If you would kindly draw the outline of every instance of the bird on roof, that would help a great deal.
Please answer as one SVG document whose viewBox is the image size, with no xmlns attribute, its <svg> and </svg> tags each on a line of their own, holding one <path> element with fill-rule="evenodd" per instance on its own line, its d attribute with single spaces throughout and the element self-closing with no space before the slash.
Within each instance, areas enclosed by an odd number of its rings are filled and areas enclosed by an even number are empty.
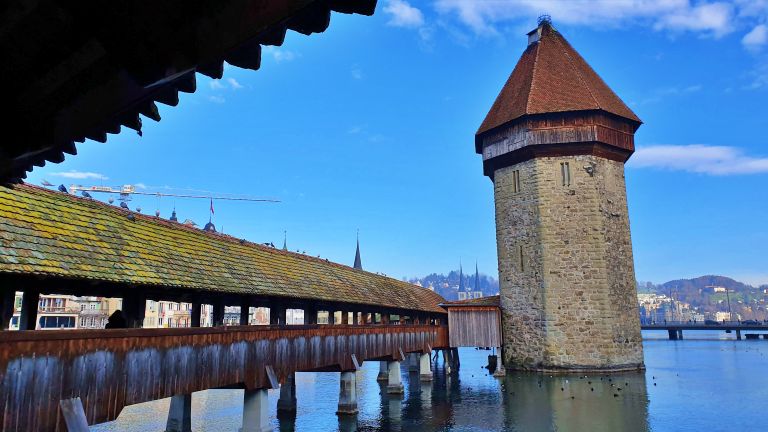
<svg viewBox="0 0 768 432">
<path fill-rule="evenodd" d="M 92 199 L 92 196 L 86 191 L 82 191 L 81 194 L 83 197 L 87 198 Z"/>
<path fill-rule="evenodd" d="M 53 184 L 48 181 L 44 179 L 41 183 L 43 186 L 47 187 L 54 186 L 54 184 Z"/>
<path fill-rule="evenodd" d="M 126 209 L 127 209 L 128 211 L 129 207 L 126 202 L 122 201 L 121 200 L 120 206 L 121 208 Z"/>
<path fill-rule="evenodd" d="M 135 217 L 133 213 L 129 213 L 127 216 L 127 218 L 131 221 L 135 221 Z"/>
<path fill-rule="evenodd" d="M 68 193 L 68 191 L 66 187 L 62 184 L 61 183 L 58 187 L 59 192 Z"/>
</svg>

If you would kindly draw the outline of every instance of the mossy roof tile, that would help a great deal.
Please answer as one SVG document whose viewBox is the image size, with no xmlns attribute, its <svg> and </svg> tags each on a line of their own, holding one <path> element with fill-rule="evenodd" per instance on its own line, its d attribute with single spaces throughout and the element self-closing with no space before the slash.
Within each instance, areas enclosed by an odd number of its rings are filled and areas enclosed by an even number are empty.
<svg viewBox="0 0 768 432">
<path fill-rule="evenodd" d="M 135 221 L 127 219 L 128 211 L 99 202 L 28 185 L 0 187 L 0 272 L 41 274 L 47 276 L 109 281 L 134 285 L 149 285 L 227 293 L 277 296 L 301 299 L 362 304 L 421 311 L 444 312 L 438 305 L 444 299 L 429 290 L 396 280 L 323 260 L 247 242 L 228 236 L 211 233 L 154 217 L 134 213 Z"/>
</svg>

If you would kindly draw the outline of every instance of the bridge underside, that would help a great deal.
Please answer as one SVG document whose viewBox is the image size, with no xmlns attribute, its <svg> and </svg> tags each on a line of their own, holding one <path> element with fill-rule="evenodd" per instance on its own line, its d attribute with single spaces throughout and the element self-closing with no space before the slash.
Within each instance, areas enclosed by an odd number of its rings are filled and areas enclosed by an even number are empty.
<svg viewBox="0 0 768 432">
<path fill-rule="evenodd" d="M 365 360 L 382 359 L 400 360 L 408 351 L 425 353 L 448 346 L 448 327 L 433 325 L 314 326 L 271 327 L 242 326 L 232 327 L 168 329 L 70 330 L 51 332 L 0 332 L 0 392 L 3 396 L 0 424 L 2 431 L 67 430 L 58 405 L 60 401 L 80 397 L 88 423 L 95 424 L 116 419 L 124 406 L 213 388 L 240 387 L 248 389 L 273 388 L 294 372 L 324 370 L 353 371 Z"/>
</svg>

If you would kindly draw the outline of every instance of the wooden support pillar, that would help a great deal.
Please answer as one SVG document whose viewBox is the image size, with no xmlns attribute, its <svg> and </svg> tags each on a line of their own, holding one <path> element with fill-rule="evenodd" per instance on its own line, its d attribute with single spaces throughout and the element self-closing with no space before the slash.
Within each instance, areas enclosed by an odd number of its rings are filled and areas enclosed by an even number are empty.
<svg viewBox="0 0 768 432">
<path fill-rule="evenodd" d="M 350 324 L 349 319 L 349 310 L 345 309 L 341 310 L 340 324 L 343 325 L 348 325 Z"/>
<path fill-rule="evenodd" d="M 270 325 L 274 326 L 278 326 L 278 325 L 282 326 L 286 325 L 286 309 L 284 305 L 280 304 L 271 304 L 270 307 Z"/>
<path fill-rule="evenodd" d="M 19 330 L 35 330 L 37 326 L 38 316 L 38 311 L 40 294 L 38 291 L 28 289 L 23 292 L 22 304 L 19 325 Z"/>
<path fill-rule="evenodd" d="M 246 300 L 241 302 L 240 309 L 240 314 L 239 325 L 249 325 L 250 317 L 250 313 L 251 301 Z"/>
<path fill-rule="evenodd" d="M 304 324 L 309 325 L 317 325 L 317 307 L 313 305 L 310 305 L 304 308 Z"/>
<path fill-rule="evenodd" d="M 379 372 L 377 376 L 377 381 L 381 381 L 385 382 L 388 381 L 388 362 L 386 361 L 380 361 L 380 368 Z"/>
<path fill-rule="evenodd" d="M 15 302 L 15 290 L 7 287 L 0 289 L 0 330 L 8 330 L 14 312 Z"/>
<path fill-rule="evenodd" d="M 358 312 L 353 312 L 352 319 L 352 325 L 360 325 L 360 315 L 362 315 Z"/>
<path fill-rule="evenodd" d="M 381 324 L 386 325 L 388 325 L 389 324 L 390 316 L 388 312 L 385 312 L 381 313 Z"/>
<path fill-rule="evenodd" d="M 678 334 L 677 330 L 668 330 L 669 341 L 670 340 L 677 340 L 678 338 Z"/>
<path fill-rule="evenodd" d="M 77 397 L 69 399 L 60 400 L 59 406 L 66 425 L 67 432 L 90 432 L 81 399 Z"/>
<path fill-rule="evenodd" d="M 368 325 L 370 324 L 370 320 L 369 313 L 367 312 L 361 312 L 360 315 L 360 324 L 363 325 Z"/>
<path fill-rule="evenodd" d="M 280 395 L 277 404 L 278 415 L 290 413 L 295 413 L 297 408 L 296 388 L 295 381 L 295 372 L 289 374 L 286 378 L 285 382 L 280 387 Z"/>
<path fill-rule="evenodd" d="M 401 380 L 400 369 L 400 361 L 389 361 L 388 364 L 388 377 L 387 394 L 404 394 L 404 387 Z"/>
<path fill-rule="evenodd" d="M 212 302 L 211 321 L 211 327 L 224 326 L 224 320 L 225 304 L 223 299 L 217 299 Z"/>
<path fill-rule="evenodd" d="M 168 432 L 191 432 L 191 394 L 182 394 L 180 395 L 174 395 L 171 399 L 165 431 Z"/>
<path fill-rule="evenodd" d="M 201 323 L 201 310 L 202 304 L 198 301 L 193 301 L 191 304 L 191 318 L 190 327 L 200 327 Z"/>
<path fill-rule="evenodd" d="M 741 331 L 742 330 L 738 329 L 736 331 L 736 339 L 738 340 L 742 340 Z"/>
<path fill-rule="evenodd" d="M 407 353 L 406 356 L 406 362 L 408 367 L 408 371 L 411 372 L 418 372 L 419 370 L 419 354 L 417 353 Z"/>
<path fill-rule="evenodd" d="M 122 300 L 122 311 L 126 321 L 126 328 L 143 328 L 146 309 L 146 296 L 140 292 L 136 293 L 131 293 L 124 296 Z"/>
<path fill-rule="evenodd" d="M 506 374 L 505 365 L 504 367 L 503 347 L 497 347 L 497 350 L 496 350 L 498 358 L 497 359 L 496 369 L 493 374 L 494 377 L 504 377 Z"/>
<path fill-rule="evenodd" d="M 356 393 L 356 371 L 344 371 L 346 372 L 341 372 L 340 381 L 339 399 L 337 413 L 339 415 L 353 415 L 358 413 L 358 407 Z"/>
<path fill-rule="evenodd" d="M 243 422 L 241 432 L 272 432 L 269 420 L 268 393 L 266 389 L 260 389 L 250 390 L 246 389 L 244 392 L 243 407 Z"/>
</svg>

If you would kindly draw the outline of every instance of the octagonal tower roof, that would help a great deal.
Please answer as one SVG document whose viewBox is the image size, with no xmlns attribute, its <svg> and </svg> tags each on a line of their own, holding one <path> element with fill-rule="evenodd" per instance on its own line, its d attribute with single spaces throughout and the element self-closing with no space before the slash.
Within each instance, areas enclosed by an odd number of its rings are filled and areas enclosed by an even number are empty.
<svg viewBox="0 0 768 432">
<path fill-rule="evenodd" d="M 551 24 L 548 20 L 543 20 L 537 28 L 529 33 L 529 44 L 495 101 L 477 132 L 477 136 L 527 115 L 600 110 L 634 122 L 638 125 L 642 122 L 635 114 L 611 89 Z"/>
</svg>

